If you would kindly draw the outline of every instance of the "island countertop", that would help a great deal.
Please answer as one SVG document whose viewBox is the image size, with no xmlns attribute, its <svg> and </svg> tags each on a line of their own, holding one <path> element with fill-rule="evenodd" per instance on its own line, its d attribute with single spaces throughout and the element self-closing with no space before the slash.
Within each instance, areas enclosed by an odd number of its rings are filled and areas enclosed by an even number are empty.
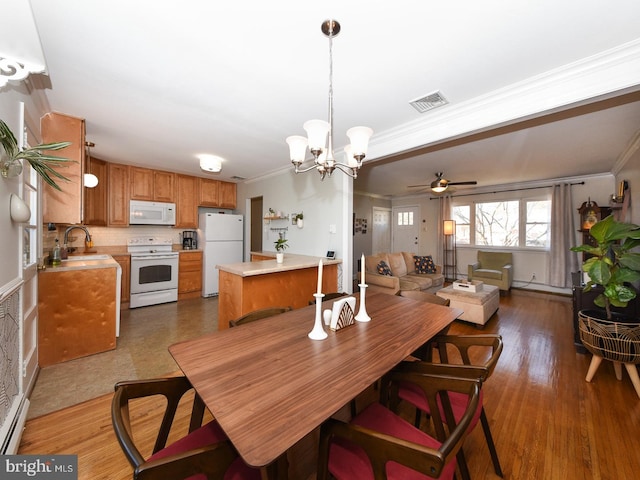
<svg viewBox="0 0 640 480">
<path fill-rule="evenodd" d="M 253 276 L 281 272 L 309 268 L 316 267 L 321 259 L 324 265 L 336 265 L 343 262 L 339 259 L 329 259 L 325 257 L 321 257 L 293 254 L 285 253 L 283 264 L 278 264 L 275 259 L 275 253 L 273 253 L 274 258 L 271 260 L 264 260 L 217 265 L 216 266 L 219 270 L 243 277 Z M 271 252 L 258 252 L 262 256 L 270 256 Z"/>
</svg>

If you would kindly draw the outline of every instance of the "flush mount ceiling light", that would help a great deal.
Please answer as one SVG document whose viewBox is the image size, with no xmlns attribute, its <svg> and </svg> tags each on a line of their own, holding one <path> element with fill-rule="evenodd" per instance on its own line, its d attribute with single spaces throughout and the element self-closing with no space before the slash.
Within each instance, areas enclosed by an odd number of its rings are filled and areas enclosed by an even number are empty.
<svg viewBox="0 0 640 480">
<path fill-rule="evenodd" d="M 83 177 L 84 186 L 88 188 L 93 188 L 97 186 L 99 182 L 97 176 L 91 173 L 85 173 Z M 90 148 L 96 145 L 92 142 L 85 142 L 85 146 L 87 147 L 87 171 L 90 172 L 91 166 Z"/>
<path fill-rule="evenodd" d="M 336 162 L 333 151 L 333 94 L 332 75 L 333 71 L 332 58 L 332 40 L 340 31 L 340 24 L 334 20 L 325 20 L 321 26 L 321 30 L 329 39 L 329 103 L 328 122 L 321 120 L 310 120 L 304 123 L 303 127 L 307 133 L 307 138 L 300 136 L 289 136 L 286 141 L 290 148 L 290 158 L 295 168 L 295 173 L 302 173 L 316 169 L 323 180 L 328 173 L 330 177 L 336 167 L 353 178 L 357 178 L 357 173 L 367 152 L 369 139 L 373 133 L 371 128 L 360 126 L 351 128 L 346 132 L 351 144 L 345 147 L 346 163 Z M 301 164 L 304 163 L 307 145 L 314 158 L 314 164 L 306 169 L 300 169 Z"/>
<path fill-rule="evenodd" d="M 219 173 L 222 168 L 222 163 L 223 159 L 218 156 L 207 154 L 202 154 L 197 156 L 200 160 L 200 166 L 201 170 L 208 172 L 215 173 Z"/>
</svg>

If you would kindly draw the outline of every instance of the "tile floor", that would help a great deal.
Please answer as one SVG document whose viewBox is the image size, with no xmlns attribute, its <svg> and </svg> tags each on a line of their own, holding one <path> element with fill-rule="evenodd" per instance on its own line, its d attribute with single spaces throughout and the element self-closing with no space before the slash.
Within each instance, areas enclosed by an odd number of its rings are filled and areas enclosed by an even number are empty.
<svg viewBox="0 0 640 480">
<path fill-rule="evenodd" d="M 217 297 L 185 300 L 178 303 L 170 303 L 122 311 L 121 326 L 121 333 L 115 350 L 89 356 L 41 369 L 30 397 L 31 403 L 28 414 L 29 419 L 111 392 L 116 381 L 158 377 L 179 370 L 166 348 L 171 344 L 217 330 L 217 313 L 218 301 Z"/>
</svg>

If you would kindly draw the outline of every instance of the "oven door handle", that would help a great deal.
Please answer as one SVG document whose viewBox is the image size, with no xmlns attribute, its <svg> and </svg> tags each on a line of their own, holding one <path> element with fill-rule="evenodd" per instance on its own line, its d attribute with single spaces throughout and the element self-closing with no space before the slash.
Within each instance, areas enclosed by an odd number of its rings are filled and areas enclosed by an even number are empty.
<svg viewBox="0 0 640 480">
<path fill-rule="evenodd" d="M 177 255 L 150 255 L 146 256 L 146 255 L 141 256 L 137 255 L 131 257 L 132 262 L 133 261 L 138 260 L 161 260 L 168 259 L 170 260 L 177 259 Z"/>
</svg>

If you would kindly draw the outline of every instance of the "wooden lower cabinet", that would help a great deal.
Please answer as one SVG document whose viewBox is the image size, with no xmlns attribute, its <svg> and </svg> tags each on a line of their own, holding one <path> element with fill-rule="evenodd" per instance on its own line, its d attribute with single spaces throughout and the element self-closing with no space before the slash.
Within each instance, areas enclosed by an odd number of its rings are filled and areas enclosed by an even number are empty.
<svg viewBox="0 0 640 480">
<path fill-rule="evenodd" d="M 130 300 L 130 254 L 124 254 L 122 255 L 112 255 L 113 259 L 120 264 L 122 270 L 121 287 L 121 309 L 128 308 Z"/>
<path fill-rule="evenodd" d="M 201 296 L 202 292 L 202 262 L 203 258 L 202 251 L 181 251 L 179 257 L 178 282 L 178 301 L 189 298 L 195 298 Z"/>
</svg>

